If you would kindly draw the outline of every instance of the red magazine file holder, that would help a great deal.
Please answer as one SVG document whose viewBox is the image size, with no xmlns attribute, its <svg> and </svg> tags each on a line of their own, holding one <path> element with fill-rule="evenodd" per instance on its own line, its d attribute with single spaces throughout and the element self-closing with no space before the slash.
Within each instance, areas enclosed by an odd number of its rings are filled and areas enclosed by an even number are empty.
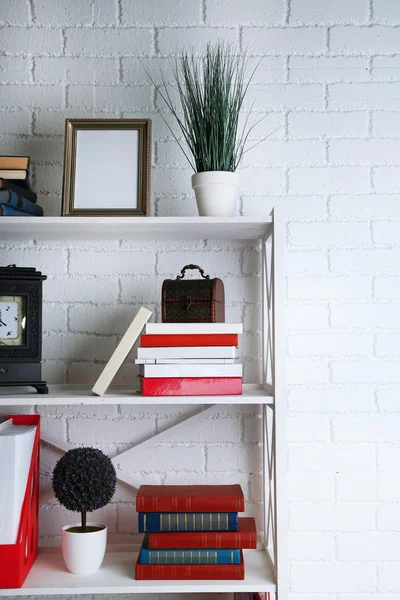
<svg viewBox="0 0 400 600">
<path fill-rule="evenodd" d="M 40 415 L 13 415 L 9 416 L 15 425 L 36 425 L 36 430 L 26 490 L 22 507 L 17 539 L 16 544 L 6 544 L 0 545 L 0 589 L 21 588 L 31 568 L 37 557 L 38 549 L 39 492 L 40 468 Z"/>
</svg>

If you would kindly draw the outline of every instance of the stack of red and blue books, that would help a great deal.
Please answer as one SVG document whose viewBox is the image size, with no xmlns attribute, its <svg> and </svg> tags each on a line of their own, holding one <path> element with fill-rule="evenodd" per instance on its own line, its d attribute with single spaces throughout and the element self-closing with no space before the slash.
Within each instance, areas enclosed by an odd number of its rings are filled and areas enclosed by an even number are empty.
<svg viewBox="0 0 400 600">
<path fill-rule="evenodd" d="M 144 396 L 179 395 L 193 396 L 216 395 L 242 395 L 242 365 L 235 362 L 239 334 L 244 330 L 242 324 L 219 323 L 147 323 L 145 334 L 141 335 L 136 364 L 139 364 L 140 391 Z"/>
<path fill-rule="evenodd" d="M 0 216 L 43 216 L 43 210 L 37 203 L 37 196 L 32 190 L 29 178 L 29 157 L 25 156 L 0 156 Z"/>
<path fill-rule="evenodd" d="M 180 486 L 144 485 L 140 487 L 136 500 L 139 531 L 145 535 L 135 570 L 137 580 L 234 580 L 244 579 L 245 573 L 242 549 L 256 548 L 256 528 L 254 518 L 238 518 L 238 512 L 244 511 L 244 496 L 240 485 L 218 485 Z"/>
</svg>

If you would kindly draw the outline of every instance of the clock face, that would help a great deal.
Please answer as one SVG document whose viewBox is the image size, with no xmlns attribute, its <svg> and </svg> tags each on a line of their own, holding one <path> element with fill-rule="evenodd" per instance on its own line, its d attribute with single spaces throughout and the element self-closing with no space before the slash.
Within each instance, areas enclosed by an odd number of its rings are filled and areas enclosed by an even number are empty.
<svg viewBox="0 0 400 600">
<path fill-rule="evenodd" d="M 0 296 L 0 346 L 22 346 L 26 344 L 26 304 L 24 296 Z"/>
</svg>

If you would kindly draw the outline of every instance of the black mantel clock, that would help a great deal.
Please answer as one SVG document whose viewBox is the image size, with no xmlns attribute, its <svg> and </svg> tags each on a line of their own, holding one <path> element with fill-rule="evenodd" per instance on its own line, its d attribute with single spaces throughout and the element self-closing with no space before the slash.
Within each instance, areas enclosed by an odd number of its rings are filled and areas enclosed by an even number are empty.
<svg viewBox="0 0 400 600">
<path fill-rule="evenodd" d="M 0 267 L 0 386 L 32 386 L 41 394 L 48 394 L 46 382 L 41 379 L 42 318 L 42 283 L 47 277 L 34 268 L 18 267 L 10 265 L 6 267 Z"/>
</svg>

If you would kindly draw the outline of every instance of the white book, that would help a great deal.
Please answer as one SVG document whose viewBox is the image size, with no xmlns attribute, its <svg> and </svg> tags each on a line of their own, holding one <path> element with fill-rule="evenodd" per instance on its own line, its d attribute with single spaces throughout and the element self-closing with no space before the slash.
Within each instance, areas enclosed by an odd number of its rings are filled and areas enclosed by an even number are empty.
<svg viewBox="0 0 400 600">
<path fill-rule="evenodd" d="M 139 347 L 137 353 L 138 359 L 159 359 L 168 358 L 172 359 L 193 358 L 204 358 L 208 359 L 221 358 L 236 358 L 236 348 L 231 346 L 195 347 L 191 346 L 189 347 Z"/>
<path fill-rule="evenodd" d="M 104 395 L 112 380 L 122 365 L 132 347 L 139 336 L 144 326 L 151 316 L 153 314 L 147 308 L 141 307 L 109 360 L 92 389 L 92 392 L 100 396 Z"/>
<path fill-rule="evenodd" d="M 242 364 L 220 365 L 185 365 L 181 364 L 175 365 L 162 365 L 158 364 L 152 365 L 147 364 L 145 365 L 139 365 L 139 375 L 148 378 L 169 378 L 202 377 L 242 377 Z"/>
<path fill-rule="evenodd" d="M 27 485 L 36 430 L 36 425 L 14 425 L 10 419 L 0 424 L 0 540 L 0 544 L 16 544 L 22 507 Z"/>
<path fill-rule="evenodd" d="M 148 323 L 146 326 L 146 334 L 243 334 L 243 323 Z"/>
<path fill-rule="evenodd" d="M 178 359 L 164 359 L 136 359 L 134 364 L 181 364 L 185 365 L 190 364 L 234 364 L 234 359 L 223 359 L 225 358 L 217 359 L 203 359 L 199 358 L 189 359 L 182 358 Z"/>
</svg>

